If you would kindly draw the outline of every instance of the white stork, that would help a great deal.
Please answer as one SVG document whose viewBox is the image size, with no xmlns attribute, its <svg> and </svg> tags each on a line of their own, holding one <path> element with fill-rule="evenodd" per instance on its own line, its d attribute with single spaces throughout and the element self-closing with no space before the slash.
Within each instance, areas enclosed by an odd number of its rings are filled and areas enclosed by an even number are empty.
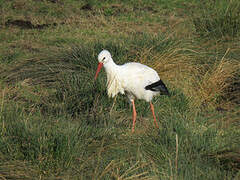
<svg viewBox="0 0 240 180">
<path fill-rule="evenodd" d="M 133 117 L 132 132 L 134 132 L 136 119 L 136 112 L 134 100 L 135 98 L 144 100 L 150 103 L 150 106 L 153 116 L 156 127 L 159 128 L 157 123 L 156 118 L 154 111 L 154 107 L 151 101 L 154 96 L 160 94 L 169 95 L 168 89 L 166 88 L 165 84 L 161 81 L 159 76 L 156 71 L 149 67 L 140 63 L 132 62 L 121 65 L 115 64 L 111 56 L 110 52 L 106 50 L 102 50 L 98 56 L 98 61 L 99 61 L 97 70 L 95 76 L 95 81 L 103 65 L 107 74 L 107 87 L 108 97 L 112 97 L 116 96 L 119 92 L 122 94 L 126 94 L 132 104 L 133 110 Z"/>
</svg>

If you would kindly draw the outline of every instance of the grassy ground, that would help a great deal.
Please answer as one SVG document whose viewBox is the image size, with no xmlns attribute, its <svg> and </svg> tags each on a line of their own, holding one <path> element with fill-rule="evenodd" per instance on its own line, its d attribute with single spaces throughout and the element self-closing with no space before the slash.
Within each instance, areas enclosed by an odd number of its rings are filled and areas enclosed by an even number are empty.
<svg viewBox="0 0 240 180">
<path fill-rule="evenodd" d="M 170 2 L 166 0 L 119 1 L 31 0 L 0 1 L 0 83 L 0 179 L 198 179 L 240 179 L 240 173 L 240 67 L 240 4 L 237 0 L 216 2 L 217 1 L 174 0 Z M 108 99 L 106 91 L 106 76 L 102 71 L 96 83 L 93 79 L 97 64 L 97 55 L 103 49 L 107 49 L 111 52 L 116 63 L 120 64 L 130 61 L 142 62 L 156 69 L 171 93 L 171 97 L 158 96 L 154 100 L 156 113 L 160 127 L 155 129 L 148 103 L 140 100 L 136 102 L 137 120 L 135 133 L 131 133 L 131 112 L 126 97 L 118 95 L 116 99 Z"/>
</svg>

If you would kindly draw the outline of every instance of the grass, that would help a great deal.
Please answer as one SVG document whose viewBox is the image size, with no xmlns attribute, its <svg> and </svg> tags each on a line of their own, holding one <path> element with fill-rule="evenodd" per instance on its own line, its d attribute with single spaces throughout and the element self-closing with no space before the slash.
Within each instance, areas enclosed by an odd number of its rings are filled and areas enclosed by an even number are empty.
<svg viewBox="0 0 240 180">
<path fill-rule="evenodd" d="M 240 179 L 239 108 L 240 61 L 238 22 L 239 18 L 237 9 L 239 2 L 234 1 L 218 3 L 208 2 L 200 4 L 196 1 L 121 1 L 55 1 L 39 1 L 25 0 L 0 2 L 0 11 L 4 14 L 0 18 L 1 34 L 0 55 L 0 73 L 1 77 L 0 104 L 0 177 L 4 179 Z M 116 63 L 121 64 L 130 61 L 140 62 L 156 69 L 171 93 L 171 97 L 159 96 L 153 101 L 160 128 L 155 128 L 148 103 L 140 100 L 136 101 L 137 117 L 135 133 L 131 133 L 131 111 L 126 97 L 120 94 L 114 99 L 108 98 L 106 91 L 106 74 L 101 72 L 97 81 L 93 80 L 97 64 L 97 55 L 103 49 L 109 49 Z M 14 20 L 21 20 L 19 25 L 13 24 Z M 39 25 L 46 25 L 38 30 Z M 188 8 L 193 10 L 190 14 Z M 225 16 L 220 12 L 225 12 Z"/>
<path fill-rule="evenodd" d="M 223 1 L 219 2 L 213 1 L 205 1 L 201 7 L 200 5 L 200 10 L 203 14 L 199 17 L 200 16 L 194 16 L 193 19 L 194 25 L 197 33 L 203 36 L 219 38 L 217 37 L 224 37 L 229 36 L 231 37 L 238 36 L 239 32 L 240 23 L 238 18 L 240 13 L 239 8 L 240 5 L 238 1 L 234 0 L 231 1 Z"/>
</svg>

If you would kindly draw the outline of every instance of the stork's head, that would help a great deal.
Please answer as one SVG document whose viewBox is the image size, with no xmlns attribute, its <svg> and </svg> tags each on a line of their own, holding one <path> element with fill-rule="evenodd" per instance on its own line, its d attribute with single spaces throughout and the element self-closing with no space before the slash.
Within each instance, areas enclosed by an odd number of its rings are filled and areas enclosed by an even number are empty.
<svg viewBox="0 0 240 180">
<path fill-rule="evenodd" d="M 99 54 L 98 57 L 98 61 L 99 61 L 97 70 L 95 76 L 95 81 L 97 77 L 99 72 L 100 72 L 101 69 L 103 65 L 107 63 L 112 60 L 110 52 L 106 50 L 102 50 Z"/>
<path fill-rule="evenodd" d="M 103 50 L 99 53 L 98 58 L 99 63 L 103 63 L 104 64 L 108 62 L 111 58 L 111 56 L 110 52 L 106 50 Z"/>
</svg>

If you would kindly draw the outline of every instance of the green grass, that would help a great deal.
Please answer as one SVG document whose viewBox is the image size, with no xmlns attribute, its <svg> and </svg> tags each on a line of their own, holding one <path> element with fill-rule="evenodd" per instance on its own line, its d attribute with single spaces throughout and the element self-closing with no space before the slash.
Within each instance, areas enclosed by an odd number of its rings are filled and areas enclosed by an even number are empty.
<svg viewBox="0 0 240 180">
<path fill-rule="evenodd" d="M 127 1 L 76 1 L 72 0 L 55 2 L 25 0 L 0 2 L 0 10 L 3 14 L 0 18 L 1 33 L 0 38 L 0 83 L 0 177 L 4 179 L 212 179 L 240 179 L 240 174 L 239 115 L 240 53 L 237 9 L 239 1 L 216 3 L 212 1 L 203 3 L 194 0 L 190 1 Z M 109 50 L 117 64 L 133 61 L 146 64 L 156 69 L 171 93 L 170 97 L 158 96 L 153 101 L 160 129 L 155 128 L 149 104 L 140 100 L 136 101 L 137 117 L 135 133 L 131 133 L 132 112 L 126 97 L 119 94 L 116 99 L 107 97 L 106 88 L 106 74 L 102 71 L 99 75 L 98 81 L 94 81 L 94 76 L 97 65 L 97 55 L 103 49 Z M 13 25 L 7 25 L 8 20 L 20 20 L 29 21 L 34 25 L 53 24 L 42 29 L 28 29 Z M 87 8 L 81 9 L 87 3 Z M 211 26 L 208 30 L 209 21 Z M 226 12 L 224 17 L 222 12 Z"/>
<path fill-rule="evenodd" d="M 201 35 L 202 36 L 215 38 L 224 37 L 235 37 L 239 35 L 240 22 L 239 18 L 240 12 L 240 5 L 239 1 L 235 0 L 231 1 L 227 1 L 223 0 L 225 1 L 207 1 L 201 4 L 199 12 L 203 13 L 199 16 L 198 14 L 193 13 L 193 22 L 197 33 Z"/>
</svg>

